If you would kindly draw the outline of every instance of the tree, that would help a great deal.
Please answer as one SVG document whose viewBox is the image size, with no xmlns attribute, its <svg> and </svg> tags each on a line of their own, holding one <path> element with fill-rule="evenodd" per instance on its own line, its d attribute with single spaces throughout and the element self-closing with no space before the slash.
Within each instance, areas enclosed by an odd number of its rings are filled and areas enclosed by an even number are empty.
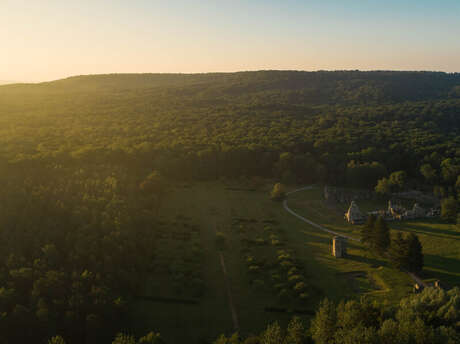
<svg viewBox="0 0 460 344">
<path fill-rule="evenodd" d="M 444 160 L 441 163 L 441 173 L 444 180 L 447 184 L 451 185 L 455 183 L 457 179 L 460 174 L 460 165 L 455 164 L 453 159 L 449 158 Z"/>
<path fill-rule="evenodd" d="M 436 170 L 429 164 L 424 164 L 420 167 L 420 171 L 423 176 L 428 182 L 432 182 L 435 180 L 436 176 Z"/>
<path fill-rule="evenodd" d="M 380 255 L 383 255 L 388 249 L 390 245 L 390 230 L 386 222 L 382 216 L 379 216 L 376 221 L 374 226 L 375 230 L 374 241 L 374 246 L 377 251 Z"/>
<path fill-rule="evenodd" d="M 311 324 L 310 331 L 314 340 L 316 344 L 332 344 L 335 342 L 333 340 L 336 329 L 337 314 L 335 305 L 327 299 L 324 299 L 321 303 Z"/>
<path fill-rule="evenodd" d="M 136 340 L 135 340 L 134 336 L 128 335 L 121 333 L 119 333 L 112 342 L 112 344 L 136 344 Z"/>
<path fill-rule="evenodd" d="M 406 183 L 407 175 L 405 171 L 398 171 L 391 173 L 391 175 L 389 177 L 389 181 L 390 185 L 398 190 L 402 190 L 404 187 Z"/>
<path fill-rule="evenodd" d="M 370 214 L 372 215 L 368 216 L 365 225 L 362 227 L 361 232 L 361 240 L 362 242 L 370 245 L 373 242 L 374 232 L 375 223 L 376 219 L 375 215 Z"/>
<path fill-rule="evenodd" d="M 390 246 L 389 254 L 390 260 L 394 266 L 398 269 L 407 269 L 409 265 L 408 256 L 409 249 L 406 241 L 403 237 L 401 232 L 397 232 L 391 243 L 391 248 Z"/>
<path fill-rule="evenodd" d="M 277 322 L 275 322 L 267 327 L 267 329 L 259 335 L 260 340 L 260 344 L 283 344 L 283 338 L 280 326 Z"/>
<path fill-rule="evenodd" d="M 63 337 L 59 336 L 55 336 L 53 337 L 48 340 L 48 344 L 66 344 L 65 339 L 64 341 Z"/>
<path fill-rule="evenodd" d="M 407 237 L 403 237 L 401 232 L 398 232 L 395 237 L 392 241 L 391 246 L 389 253 L 390 259 L 392 263 L 396 268 L 409 271 L 414 273 L 418 273 L 423 269 L 424 260 L 422 250 L 422 246 L 420 242 L 418 237 L 414 233 L 410 233 Z"/>
<path fill-rule="evenodd" d="M 391 191 L 391 184 L 388 179 L 389 178 L 383 178 L 379 180 L 378 181 L 376 187 L 375 185 L 375 190 L 377 193 L 384 194 L 389 194 Z"/>
<path fill-rule="evenodd" d="M 284 341 L 285 344 L 302 344 L 306 342 L 306 331 L 302 322 L 300 318 L 298 317 L 293 317 L 289 323 L 287 329 L 286 337 Z"/>
<path fill-rule="evenodd" d="M 243 343 L 240 341 L 239 334 L 237 333 L 235 333 L 229 337 L 226 337 L 226 336 L 222 334 L 217 340 L 212 343 L 214 344 L 238 344 Z"/>
<path fill-rule="evenodd" d="M 148 334 L 140 338 L 139 337 L 138 344 L 163 344 L 164 342 L 159 333 L 151 332 L 148 333 Z"/>
<path fill-rule="evenodd" d="M 284 189 L 284 185 L 280 183 L 276 183 L 273 188 L 270 195 L 271 199 L 276 201 L 280 201 L 284 199 L 286 195 Z"/>
<path fill-rule="evenodd" d="M 408 251 L 408 255 L 407 259 L 408 263 L 408 270 L 415 273 L 420 273 L 423 267 L 424 263 L 424 257 L 422 251 L 422 246 L 419 240 L 418 236 L 411 232 L 406 239 Z"/>
<path fill-rule="evenodd" d="M 446 198 L 441 201 L 441 217 L 446 220 L 450 222 L 452 222 L 456 221 L 458 209 L 458 202 L 452 197 L 448 198 Z"/>
</svg>

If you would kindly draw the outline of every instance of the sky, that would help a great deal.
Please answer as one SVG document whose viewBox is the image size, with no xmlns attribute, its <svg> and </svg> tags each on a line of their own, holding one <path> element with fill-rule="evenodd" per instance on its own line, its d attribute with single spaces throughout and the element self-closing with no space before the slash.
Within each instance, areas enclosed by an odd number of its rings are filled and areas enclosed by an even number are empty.
<svg viewBox="0 0 460 344">
<path fill-rule="evenodd" d="M 193 1 L 181 0 L 0 0 L 0 81 L 36 82 L 53 80 L 74 75 L 112 73 L 192 73 L 274 69 L 287 70 L 420 70 L 460 72 L 460 0 L 281 0 L 277 1 L 269 0 L 205 0 Z"/>
</svg>

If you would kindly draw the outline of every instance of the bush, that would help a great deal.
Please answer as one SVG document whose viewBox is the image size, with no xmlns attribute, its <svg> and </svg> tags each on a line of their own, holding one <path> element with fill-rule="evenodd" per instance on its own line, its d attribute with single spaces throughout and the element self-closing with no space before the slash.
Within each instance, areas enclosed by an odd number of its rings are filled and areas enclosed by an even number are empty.
<svg viewBox="0 0 460 344">
<path fill-rule="evenodd" d="M 276 183 L 278 184 L 275 184 L 271 192 L 270 197 L 272 200 L 277 201 L 281 201 L 285 199 L 286 195 L 284 188 L 284 186 L 280 183 Z"/>
<path fill-rule="evenodd" d="M 295 284 L 294 289 L 296 291 L 301 292 L 301 291 L 303 292 L 306 288 L 306 284 L 303 282 L 299 282 Z"/>
<path fill-rule="evenodd" d="M 249 272 L 255 273 L 259 271 L 260 269 L 258 265 L 252 265 L 250 266 L 249 267 Z"/>
</svg>

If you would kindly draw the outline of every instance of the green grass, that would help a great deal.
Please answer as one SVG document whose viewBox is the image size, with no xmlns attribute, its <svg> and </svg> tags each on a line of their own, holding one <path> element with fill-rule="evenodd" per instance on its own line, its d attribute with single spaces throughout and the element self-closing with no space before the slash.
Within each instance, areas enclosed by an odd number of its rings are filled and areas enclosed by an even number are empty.
<svg viewBox="0 0 460 344">
<path fill-rule="evenodd" d="M 149 330 L 159 331 L 170 342 L 197 342 L 214 339 L 221 333 L 232 333 L 234 329 L 227 296 L 225 281 L 219 258 L 219 248 L 216 244 L 216 233 L 220 231 L 225 237 L 225 245 L 222 251 L 224 257 L 233 299 L 240 325 L 240 334 L 259 333 L 269 322 L 278 321 L 282 324 L 288 321 L 293 313 L 274 313 L 265 311 L 265 307 L 300 308 L 314 310 L 322 298 L 326 297 L 336 300 L 364 295 L 391 303 L 398 303 L 399 299 L 411 292 L 413 282 L 406 274 L 395 270 L 386 261 L 372 255 L 359 243 L 349 242 L 348 259 L 337 259 L 331 255 L 331 236 L 301 221 L 285 211 L 280 203 L 269 200 L 269 186 L 257 191 L 236 188 L 230 189 L 222 182 L 210 183 L 199 183 L 177 188 L 170 194 L 162 206 L 161 213 L 165 221 L 174 221 L 179 217 L 183 217 L 200 227 L 200 243 L 204 250 L 202 269 L 201 273 L 205 284 L 205 292 L 196 304 L 171 304 L 139 300 L 133 305 L 131 313 L 139 333 L 144 333 Z M 267 238 L 275 232 L 284 245 L 280 248 L 289 250 L 302 264 L 310 299 L 305 304 L 289 301 L 280 301 L 269 277 L 275 268 L 276 253 L 279 248 L 270 244 L 251 246 L 250 251 L 253 256 L 266 262 L 255 275 L 248 271 L 247 248 L 241 238 Z M 420 237 L 425 249 L 427 278 L 439 276 L 450 283 L 458 281 L 458 233 L 452 226 L 435 223 L 421 223 L 416 221 L 400 225 L 402 230 L 414 230 Z M 348 225 L 343 219 L 344 208 L 328 206 L 322 201 L 322 188 L 311 189 L 289 195 L 289 206 L 298 213 L 333 230 L 359 237 L 359 227 Z M 146 281 L 146 288 L 159 297 L 172 296 L 169 282 L 160 274 L 153 273 L 151 281 Z M 235 224 L 235 218 L 257 220 L 246 225 L 246 234 L 242 235 Z M 263 220 L 275 221 L 271 232 L 265 230 Z M 262 280 L 262 286 L 254 287 L 254 279 Z M 172 255 L 177 251 L 167 249 L 163 248 Z M 363 209 L 368 206 L 373 204 L 363 204 Z"/>
<path fill-rule="evenodd" d="M 425 257 L 425 267 L 421 276 L 428 281 L 438 279 L 452 286 L 460 284 L 460 230 L 456 225 L 444 223 L 441 219 L 437 218 L 432 219 L 424 219 L 405 221 L 397 221 L 389 222 L 390 228 L 395 231 L 401 231 L 407 233 L 412 232 L 418 235 L 422 244 Z M 313 190 L 303 191 L 292 195 L 289 202 L 291 208 L 308 218 L 326 227 L 342 233 L 347 233 L 351 235 L 359 236 L 360 226 L 356 226 L 350 225 L 343 220 L 343 215 L 349 205 L 345 204 L 327 205 L 322 199 L 322 188 L 318 187 Z M 387 201 L 379 200 L 381 201 L 358 201 L 357 203 L 362 212 L 386 208 Z M 408 201 L 405 206 L 412 206 L 414 202 Z"/>
</svg>

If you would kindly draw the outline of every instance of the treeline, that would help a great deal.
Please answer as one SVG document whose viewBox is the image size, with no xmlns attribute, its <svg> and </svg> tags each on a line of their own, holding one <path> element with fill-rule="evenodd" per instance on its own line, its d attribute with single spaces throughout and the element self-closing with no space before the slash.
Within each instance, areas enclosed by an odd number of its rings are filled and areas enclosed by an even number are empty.
<svg viewBox="0 0 460 344">
<path fill-rule="evenodd" d="M 460 316 L 458 310 L 460 306 L 460 292 L 458 287 L 447 292 L 441 289 L 427 288 L 421 293 L 404 298 L 397 307 L 390 307 L 371 302 L 366 299 L 346 301 L 336 304 L 326 299 L 319 306 L 315 316 L 310 324 L 295 316 L 284 329 L 277 323 L 269 324 L 266 329 L 259 334 L 244 338 L 237 333 L 230 335 L 221 335 L 212 344 L 342 344 L 452 344 L 460 342 Z M 157 344 L 164 343 L 159 334 L 153 332 L 136 340 L 134 336 L 121 334 L 117 335 L 111 344 Z M 47 344 L 65 344 L 63 337 L 54 337 Z"/>
<path fill-rule="evenodd" d="M 225 74 L 183 75 L 122 75 L 84 76 L 36 85 L 9 85 L 0 87 L 0 160 L 27 168 L 57 164 L 72 166 L 98 163 L 155 169 L 176 179 L 208 180 L 223 177 L 275 177 L 284 181 L 304 183 L 315 181 L 358 187 L 375 187 L 378 181 L 396 171 L 405 171 L 411 186 L 427 184 L 444 198 L 456 195 L 455 183 L 460 170 L 459 95 L 460 76 L 456 74 L 393 72 L 324 72 L 311 73 L 271 71 Z M 363 89 L 378 89 L 376 96 L 360 96 Z M 297 95 L 314 92 L 312 97 Z"/>
</svg>

